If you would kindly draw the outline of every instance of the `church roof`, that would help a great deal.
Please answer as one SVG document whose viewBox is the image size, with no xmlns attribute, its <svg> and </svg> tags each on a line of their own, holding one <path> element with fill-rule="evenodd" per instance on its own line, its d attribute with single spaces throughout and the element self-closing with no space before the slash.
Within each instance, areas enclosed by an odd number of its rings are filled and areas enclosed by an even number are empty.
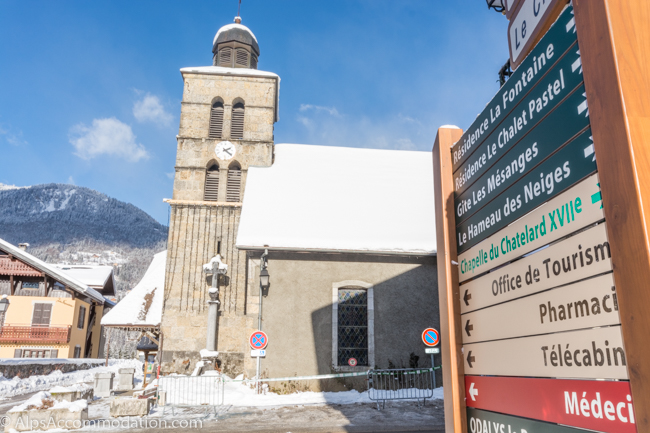
<svg viewBox="0 0 650 433">
<path fill-rule="evenodd" d="M 430 152 L 367 149 L 278 143 L 275 147 L 275 160 L 271 167 L 251 167 L 248 173 L 236 247 L 243 249 L 262 249 L 266 246 L 273 250 L 359 252 L 413 255 L 432 255 L 436 253 L 436 241 L 432 158 Z"/>
<path fill-rule="evenodd" d="M 255 36 L 249 28 L 241 24 L 233 23 L 221 27 L 216 34 L 213 40 L 213 52 L 216 51 L 218 44 L 234 41 L 242 43 L 251 46 L 258 56 L 260 53 L 258 42 Z"/>
<path fill-rule="evenodd" d="M 101 324 L 105 326 L 124 327 L 160 327 L 162 316 L 167 250 L 155 254 L 145 274 L 139 283 L 110 311 L 102 318 Z"/>
</svg>

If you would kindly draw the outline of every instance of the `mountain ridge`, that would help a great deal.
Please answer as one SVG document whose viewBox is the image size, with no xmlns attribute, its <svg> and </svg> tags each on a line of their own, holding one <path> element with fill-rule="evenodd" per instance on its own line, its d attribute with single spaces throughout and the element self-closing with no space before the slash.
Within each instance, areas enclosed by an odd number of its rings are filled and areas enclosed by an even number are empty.
<svg viewBox="0 0 650 433">
<path fill-rule="evenodd" d="M 64 184 L 51 183 L 24 187 L 0 184 L 0 238 L 15 244 L 26 242 L 35 247 L 51 244 L 68 244 L 89 241 L 110 245 L 139 248 L 155 246 L 166 240 L 168 228 L 134 205 L 115 199 L 89 188 Z"/>
</svg>

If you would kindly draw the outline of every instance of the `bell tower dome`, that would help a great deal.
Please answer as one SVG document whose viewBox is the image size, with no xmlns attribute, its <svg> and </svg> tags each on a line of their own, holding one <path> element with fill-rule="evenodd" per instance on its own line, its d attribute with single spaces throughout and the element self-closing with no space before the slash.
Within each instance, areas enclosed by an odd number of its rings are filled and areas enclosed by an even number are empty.
<svg viewBox="0 0 650 433">
<path fill-rule="evenodd" d="M 241 17 L 237 16 L 234 23 L 222 27 L 216 34 L 213 41 L 213 65 L 224 67 L 257 69 L 257 65 L 260 52 L 258 43 L 256 38 L 249 28 L 241 24 Z"/>
</svg>

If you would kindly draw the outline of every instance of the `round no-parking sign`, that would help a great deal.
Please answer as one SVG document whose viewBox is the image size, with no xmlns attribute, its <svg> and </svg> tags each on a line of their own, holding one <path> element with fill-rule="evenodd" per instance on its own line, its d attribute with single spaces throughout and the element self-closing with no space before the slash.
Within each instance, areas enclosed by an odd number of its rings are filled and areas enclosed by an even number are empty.
<svg viewBox="0 0 650 433">
<path fill-rule="evenodd" d="M 249 339 L 249 342 L 252 349 L 259 350 L 263 349 L 267 346 L 268 342 L 268 338 L 266 334 L 262 331 L 256 331 L 252 333 Z"/>
<path fill-rule="evenodd" d="M 423 341 L 426 346 L 431 347 L 438 345 L 440 340 L 438 331 L 432 328 L 428 328 L 423 331 L 422 338 Z"/>
</svg>

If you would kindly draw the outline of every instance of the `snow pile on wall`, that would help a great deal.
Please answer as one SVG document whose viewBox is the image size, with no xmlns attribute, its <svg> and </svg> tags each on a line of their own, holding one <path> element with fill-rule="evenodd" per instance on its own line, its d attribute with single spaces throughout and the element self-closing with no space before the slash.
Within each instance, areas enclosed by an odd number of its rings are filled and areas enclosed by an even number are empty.
<svg viewBox="0 0 650 433">
<path fill-rule="evenodd" d="M 275 148 L 275 161 L 272 167 L 250 167 L 248 175 L 236 246 L 243 248 L 262 248 L 267 244 L 271 249 L 345 251 L 430 255 L 436 253 L 436 241 L 432 158 L 430 152 L 401 151 L 290 144 L 277 144 Z"/>
<path fill-rule="evenodd" d="M 101 320 L 101 325 L 116 326 L 136 325 L 143 326 L 159 326 L 161 322 L 163 303 L 163 296 L 165 280 L 165 274 L 167 251 L 163 251 L 154 255 L 153 259 L 141 281 L 110 311 Z"/>
<path fill-rule="evenodd" d="M 0 375 L 0 396 L 9 397 L 20 395 L 43 390 L 48 390 L 56 386 L 68 386 L 80 383 L 89 383 L 93 381 L 96 373 L 103 372 L 112 372 L 117 374 L 119 368 L 135 368 L 136 372 L 135 374 L 136 380 L 142 382 L 143 374 L 143 365 L 139 360 L 132 359 L 128 360 L 109 360 L 109 367 L 98 367 L 87 370 L 83 370 L 67 373 L 63 373 L 58 370 L 46 375 L 31 376 L 23 379 L 16 377 L 9 379 L 4 378 Z"/>
</svg>

